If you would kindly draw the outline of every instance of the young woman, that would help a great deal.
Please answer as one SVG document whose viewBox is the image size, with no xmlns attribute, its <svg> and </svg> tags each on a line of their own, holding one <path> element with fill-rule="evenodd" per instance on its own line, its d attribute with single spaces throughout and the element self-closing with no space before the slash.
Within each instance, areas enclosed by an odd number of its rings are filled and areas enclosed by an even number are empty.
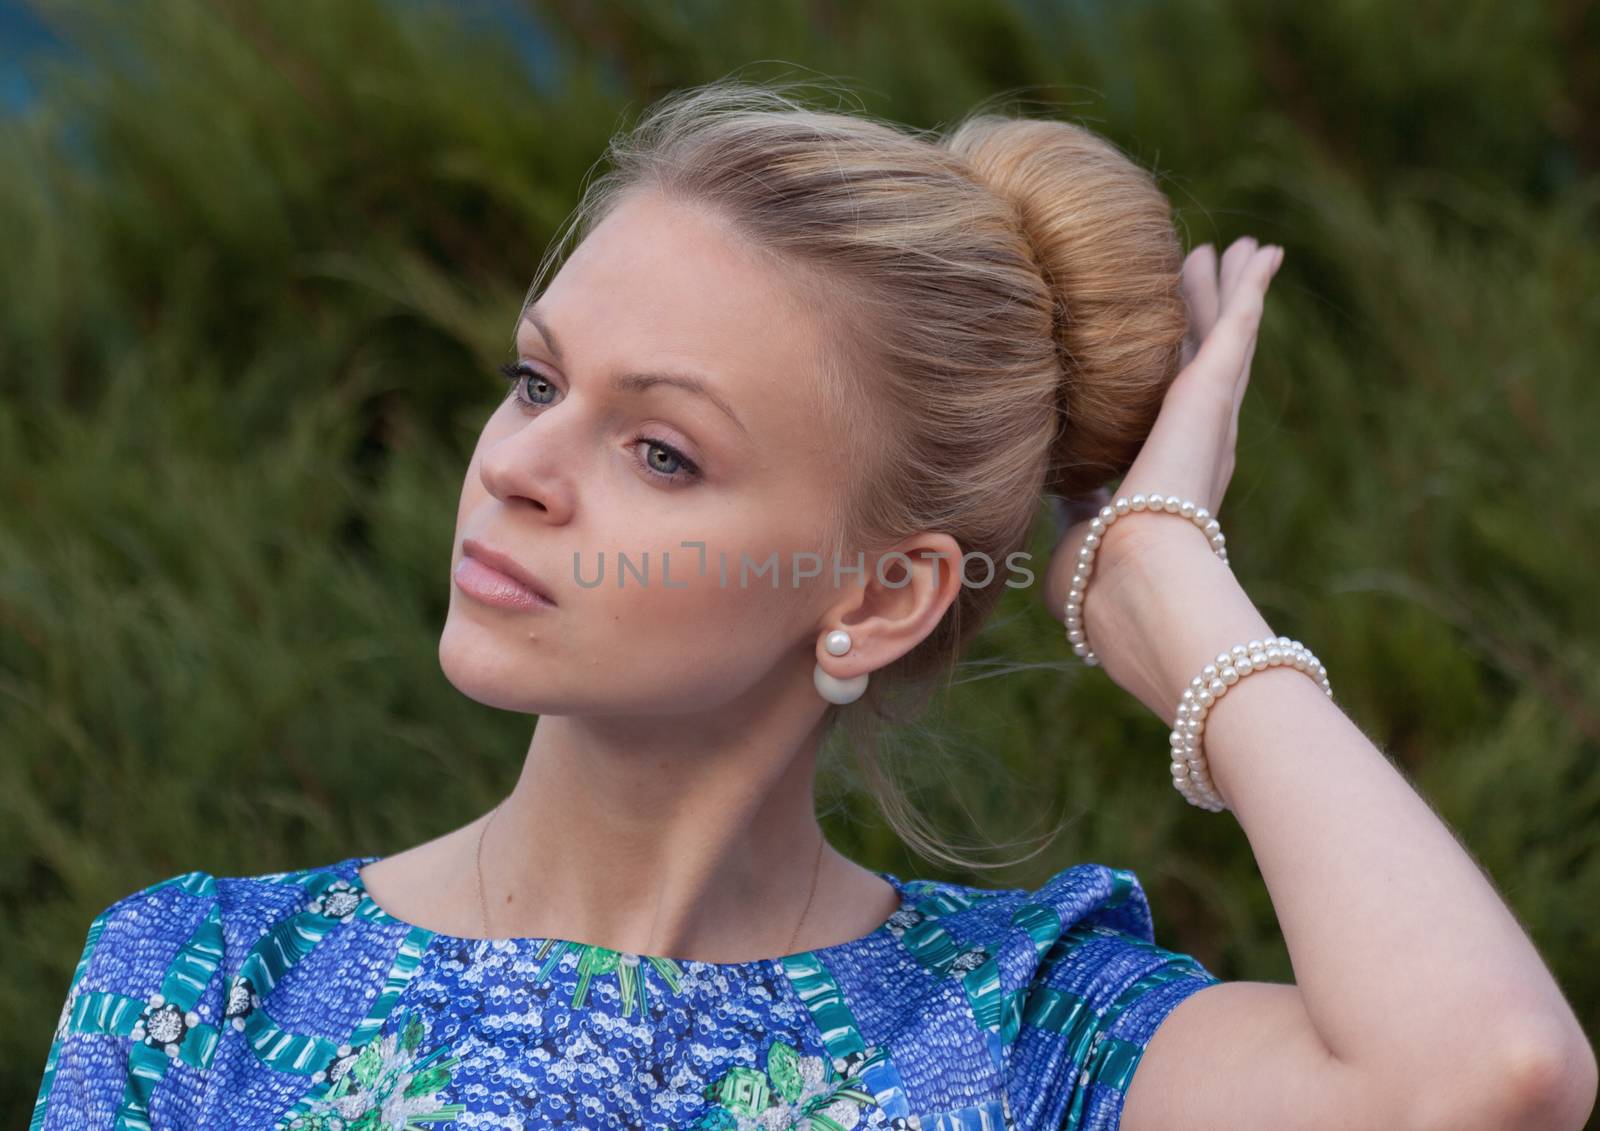
<svg viewBox="0 0 1600 1131">
<path fill-rule="evenodd" d="M 475 701 L 540 717 L 520 776 L 500 805 L 459 829 L 399 852 L 263 876 L 178 875 L 117 901 L 93 921 L 48 1057 L 34 1128 L 804 1128 L 1445 1129 L 1582 1127 L 1595 1094 L 1595 1059 L 1530 940 L 1447 829 L 1329 696 L 1329 674 L 1302 643 L 1275 634 L 1230 572 L 1218 520 L 1265 295 L 1283 252 L 1249 239 L 1183 257 L 1167 203 L 1149 176 L 1098 136 L 1071 124 L 975 114 L 937 137 L 804 106 L 782 91 L 723 82 L 673 95 L 612 144 L 614 169 L 591 185 L 568 233 L 582 236 L 544 285 L 568 240 L 551 248 L 518 321 L 508 396 L 486 422 L 461 489 L 439 659 L 450 681 Z M 858 865 L 827 846 L 813 811 L 818 748 L 840 726 L 871 764 L 873 725 L 936 685 L 1004 593 L 1043 493 L 1080 503 L 1120 476 L 1118 498 L 1081 508 L 1039 583 L 1073 650 L 1173 726 L 1169 750 L 1152 752 L 1152 805 L 1164 763 L 1184 799 L 1239 820 L 1256 854 L 1293 959 L 1296 984 L 1221 983 L 1191 958 L 1156 945 L 1145 895 L 1130 872 L 1085 862 L 1025 891 L 902 878 Z M 887 813 L 918 847 L 938 850 L 881 780 Z"/>
</svg>

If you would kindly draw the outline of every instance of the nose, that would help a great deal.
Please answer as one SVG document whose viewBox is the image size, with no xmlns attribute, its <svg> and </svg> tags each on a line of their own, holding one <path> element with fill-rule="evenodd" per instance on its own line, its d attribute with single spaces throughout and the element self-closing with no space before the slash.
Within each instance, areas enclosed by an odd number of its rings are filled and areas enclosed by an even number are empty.
<svg viewBox="0 0 1600 1131">
<path fill-rule="evenodd" d="M 562 423 L 559 407 L 532 419 L 519 419 L 509 431 L 490 442 L 480 455 L 479 476 L 486 490 L 509 506 L 526 506 L 540 512 L 549 523 L 558 524 L 569 521 L 575 501 L 574 486 L 578 460 L 571 446 L 576 442 L 577 420 Z"/>
</svg>

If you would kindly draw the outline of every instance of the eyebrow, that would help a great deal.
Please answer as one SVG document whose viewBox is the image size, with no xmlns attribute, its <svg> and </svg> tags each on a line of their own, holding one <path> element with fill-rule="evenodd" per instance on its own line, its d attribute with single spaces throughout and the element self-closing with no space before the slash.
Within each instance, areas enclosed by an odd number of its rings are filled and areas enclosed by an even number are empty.
<svg viewBox="0 0 1600 1131">
<path fill-rule="evenodd" d="M 691 373 L 662 371 L 645 371 L 619 374 L 612 381 L 612 388 L 622 393 L 642 393 L 655 386 L 662 385 L 680 389 L 704 397 L 728 417 L 748 439 L 748 430 L 730 404 L 702 378 Z M 541 335 L 557 362 L 566 365 L 560 345 L 541 311 L 534 305 L 525 310 L 523 320 L 533 325 Z"/>
</svg>

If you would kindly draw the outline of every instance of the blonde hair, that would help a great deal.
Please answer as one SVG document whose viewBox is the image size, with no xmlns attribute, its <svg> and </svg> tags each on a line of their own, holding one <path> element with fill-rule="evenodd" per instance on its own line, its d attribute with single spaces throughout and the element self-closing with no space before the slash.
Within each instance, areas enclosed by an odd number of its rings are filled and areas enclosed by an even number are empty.
<svg viewBox="0 0 1600 1131">
<path fill-rule="evenodd" d="M 549 249 L 527 294 L 530 303 L 573 237 L 581 240 L 627 196 L 642 190 L 709 211 L 793 279 L 835 344 L 822 387 L 828 421 L 840 439 L 841 465 L 855 469 L 828 535 L 825 562 L 846 545 L 883 549 L 919 531 L 941 531 L 997 564 L 1025 545 L 1043 492 L 1075 499 L 1125 472 L 1151 427 L 1166 388 L 1177 373 L 1188 318 L 1180 287 L 1182 253 L 1168 201 L 1151 176 L 1105 139 L 1080 125 L 973 111 L 945 132 L 917 131 L 867 117 L 809 106 L 786 83 L 757 85 L 725 79 L 673 92 L 650 106 L 634 127 L 614 134 L 605 155 L 613 167 L 587 186 L 565 232 Z M 1003 585 L 964 585 L 933 632 L 897 662 L 873 673 L 867 694 L 850 707 L 829 707 L 826 734 L 840 722 L 862 782 L 905 845 L 927 858 L 969 868 L 1000 867 L 961 855 L 913 808 L 882 759 L 881 722 L 909 723 L 954 673 L 957 658 L 994 610 Z"/>
</svg>

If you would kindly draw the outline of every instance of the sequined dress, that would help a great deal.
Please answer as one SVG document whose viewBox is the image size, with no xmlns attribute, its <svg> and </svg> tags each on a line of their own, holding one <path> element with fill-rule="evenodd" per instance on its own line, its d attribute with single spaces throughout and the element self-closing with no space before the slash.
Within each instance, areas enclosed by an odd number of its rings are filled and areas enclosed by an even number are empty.
<svg viewBox="0 0 1600 1131">
<path fill-rule="evenodd" d="M 471 939 L 429 930 L 387 914 L 365 892 L 359 872 L 375 855 L 289 872 L 227 878 L 191 871 L 121 897 L 91 922 L 45 1062 L 31 1130 L 209 1128 L 286 1131 L 669 1128 L 696 1131 L 995 1131 L 1008 1128 L 1115 1129 L 1142 1050 L 1173 1006 L 1216 979 L 1191 957 L 1155 946 L 1147 898 L 1133 873 L 1090 863 L 1067 868 L 1036 889 L 993 889 L 877 873 L 900 893 L 900 908 L 869 936 L 775 959 L 729 963 L 667 959 L 552 938 Z"/>
</svg>

